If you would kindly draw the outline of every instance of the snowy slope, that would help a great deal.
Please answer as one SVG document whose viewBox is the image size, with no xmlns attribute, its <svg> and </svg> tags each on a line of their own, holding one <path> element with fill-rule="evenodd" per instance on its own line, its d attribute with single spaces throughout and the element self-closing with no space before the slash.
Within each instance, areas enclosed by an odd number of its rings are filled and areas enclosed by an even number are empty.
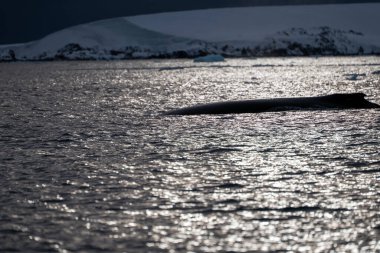
<svg viewBox="0 0 380 253">
<path fill-rule="evenodd" d="M 316 27 L 329 26 L 341 30 L 352 30 L 359 31 L 365 34 L 375 35 L 376 42 L 380 44 L 380 31 L 378 27 L 380 19 L 380 3 L 374 4 L 350 4 L 328 5 L 286 6 L 270 6 L 243 8 L 230 8 L 214 10 L 203 10 L 136 16 L 127 19 L 133 23 L 147 29 L 163 33 L 209 41 L 228 41 L 232 40 L 245 41 L 255 41 L 272 35 L 276 32 L 282 31 L 291 28 L 303 28 L 307 29 Z"/>
<path fill-rule="evenodd" d="M 148 57 L 151 55 L 150 51 L 166 53 L 179 48 L 188 48 L 189 50 L 198 43 L 202 46 L 202 42 L 199 42 L 191 40 L 147 30 L 135 25 L 124 18 L 117 18 L 115 19 L 105 20 L 73 27 L 51 34 L 40 40 L 22 45 L 8 46 L 0 48 L 4 56 L 9 50 L 13 51 L 18 59 L 29 59 L 33 60 L 44 59 L 51 59 L 55 58 L 60 59 L 87 59 L 128 58 Z"/>
<path fill-rule="evenodd" d="M 229 56 L 286 55 L 328 55 L 367 54 L 380 53 L 380 31 L 378 27 L 380 23 L 380 2 L 370 4 L 357 4 L 253 7 L 203 10 L 146 15 L 105 20 L 73 27 L 51 34 L 40 40 L 24 44 L 0 46 L 0 60 L 35 60 L 58 59 L 119 59 L 157 57 L 192 57 L 209 53 L 217 53 Z"/>
</svg>

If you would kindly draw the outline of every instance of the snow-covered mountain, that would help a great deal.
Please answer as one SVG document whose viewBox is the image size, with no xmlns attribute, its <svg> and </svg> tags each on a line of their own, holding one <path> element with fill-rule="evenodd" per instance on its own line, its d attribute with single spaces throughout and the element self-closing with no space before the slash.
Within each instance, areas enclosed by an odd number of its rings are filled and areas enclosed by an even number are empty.
<svg viewBox="0 0 380 253">
<path fill-rule="evenodd" d="M 111 59 L 191 57 L 213 53 L 230 56 L 335 55 L 380 54 L 380 3 L 370 3 L 368 4 L 310 5 L 306 6 L 273 6 L 215 9 L 156 14 L 110 19 L 77 26 L 65 29 L 49 35 L 40 40 L 22 44 L 0 46 L 0 60 L 41 60 L 64 59 Z"/>
</svg>

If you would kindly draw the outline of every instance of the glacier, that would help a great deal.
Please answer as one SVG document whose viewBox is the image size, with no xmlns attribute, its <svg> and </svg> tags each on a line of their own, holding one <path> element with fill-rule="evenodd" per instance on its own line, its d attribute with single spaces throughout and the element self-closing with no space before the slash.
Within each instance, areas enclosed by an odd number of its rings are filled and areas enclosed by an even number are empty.
<svg viewBox="0 0 380 253">
<path fill-rule="evenodd" d="M 380 3 L 369 3 L 365 4 L 344 4 L 292 6 L 270 6 L 214 9 L 164 13 L 117 18 L 99 21 L 68 28 L 49 35 L 39 40 L 22 44 L 0 45 L 0 61 L 32 60 L 102 60 L 125 59 L 158 58 L 191 58 L 213 54 L 219 54 L 225 57 L 280 56 L 335 55 L 349 55 L 380 54 L 380 32 L 378 28 L 380 21 Z"/>
</svg>

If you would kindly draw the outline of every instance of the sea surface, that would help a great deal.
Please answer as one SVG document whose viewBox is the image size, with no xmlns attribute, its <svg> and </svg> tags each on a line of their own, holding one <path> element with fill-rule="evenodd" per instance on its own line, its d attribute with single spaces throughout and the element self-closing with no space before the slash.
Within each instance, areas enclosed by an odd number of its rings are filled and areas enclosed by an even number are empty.
<svg viewBox="0 0 380 253">
<path fill-rule="evenodd" d="M 334 111 L 297 111 L 234 115 L 198 116 L 162 116 L 167 110 L 206 102 L 245 99 L 320 95 L 338 92 L 363 92 L 371 102 L 380 103 L 380 57 L 328 57 L 324 58 L 281 58 L 229 59 L 220 63 L 194 63 L 190 60 L 161 60 L 0 63 L 0 252 L 263 252 L 380 252 L 380 109 Z"/>
</svg>

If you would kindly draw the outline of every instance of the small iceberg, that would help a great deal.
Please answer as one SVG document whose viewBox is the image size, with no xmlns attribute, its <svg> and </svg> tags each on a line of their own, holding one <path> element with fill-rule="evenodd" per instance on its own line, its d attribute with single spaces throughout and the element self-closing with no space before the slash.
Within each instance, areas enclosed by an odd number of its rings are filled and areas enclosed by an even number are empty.
<svg viewBox="0 0 380 253">
<path fill-rule="evenodd" d="M 346 74 L 344 75 L 346 78 L 346 80 L 353 81 L 361 80 L 367 75 L 365 74 L 361 74 L 354 73 L 350 74 Z"/>
<path fill-rule="evenodd" d="M 194 62 L 217 62 L 224 61 L 224 57 L 222 55 L 214 54 L 210 54 L 212 55 L 201 56 L 203 57 L 198 57 L 194 59 Z"/>
</svg>

